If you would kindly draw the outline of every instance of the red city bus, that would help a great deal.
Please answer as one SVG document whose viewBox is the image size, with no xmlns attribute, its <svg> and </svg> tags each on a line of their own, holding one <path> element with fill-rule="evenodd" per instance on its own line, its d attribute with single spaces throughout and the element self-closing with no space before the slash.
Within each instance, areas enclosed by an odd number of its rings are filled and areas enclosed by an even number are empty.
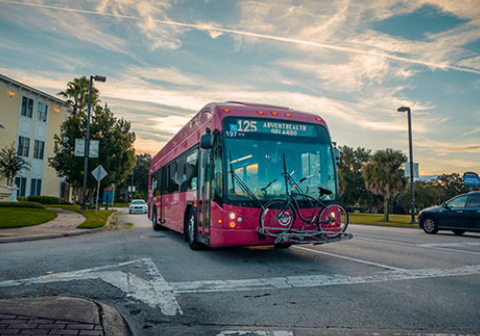
<svg viewBox="0 0 480 336">
<path fill-rule="evenodd" d="M 333 191 L 326 199 L 336 199 L 338 194 L 335 152 L 325 121 L 320 117 L 283 107 L 232 102 L 207 104 L 158 152 L 152 160 L 149 177 L 148 214 L 154 230 L 169 229 L 182 233 L 193 250 L 202 245 L 213 247 L 274 244 L 275 239 L 258 233 L 262 205 L 274 198 L 286 197 L 286 186 L 282 178 L 283 166 L 295 172 L 295 178 L 302 181 L 302 191 L 313 197 L 318 197 L 318 186 Z M 345 234 L 334 241 L 352 238 L 350 234 Z M 295 242 L 288 241 L 281 245 L 288 246 Z M 326 243 L 328 238 L 314 243 Z"/>
</svg>

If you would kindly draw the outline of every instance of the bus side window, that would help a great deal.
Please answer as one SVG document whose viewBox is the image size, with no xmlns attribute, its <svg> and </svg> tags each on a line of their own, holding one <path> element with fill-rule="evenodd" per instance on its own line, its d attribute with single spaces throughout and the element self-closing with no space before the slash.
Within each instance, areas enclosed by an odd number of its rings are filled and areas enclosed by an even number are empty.
<svg viewBox="0 0 480 336">
<path fill-rule="evenodd" d="M 164 168 L 160 168 L 162 169 L 157 170 L 154 175 L 155 182 L 155 186 L 153 186 L 153 177 L 152 180 L 152 186 L 153 192 L 155 196 L 158 196 L 162 194 L 161 190 L 162 186 L 162 177 L 161 172 L 162 172 Z"/>
<path fill-rule="evenodd" d="M 151 176 L 151 191 L 154 196 L 155 196 L 159 195 L 156 193 L 158 185 L 158 181 L 156 177 L 157 173 L 155 173 L 155 174 Z"/>
<path fill-rule="evenodd" d="M 198 165 L 198 149 L 194 149 L 192 152 L 187 155 L 186 160 L 186 167 L 185 165 L 186 173 L 186 179 L 187 189 L 188 191 L 192 191 L 196 190 L 197 185 Z"/>
<path fill-rule="evenodd" d="M 185 171 L 186 169 L 185 165 L 186 163 L 185 154 L 183 154 L 177 158 L 176 163 L 176 168 L 177 166 L 176 173 L 176 181 L 178 185 L 178 191 L 183 192 L 187 191 L 186 182 L 186 175 Z"/>
<path fill-rule="evenodd" d="M 221 146 L 219 142 L 217 142 L 213 150 L 213 189 L 213 200 L 218 203 L 221 204 L 223 200 L 223 180 L 222 157 L 222 150 Z"/>
</svg>

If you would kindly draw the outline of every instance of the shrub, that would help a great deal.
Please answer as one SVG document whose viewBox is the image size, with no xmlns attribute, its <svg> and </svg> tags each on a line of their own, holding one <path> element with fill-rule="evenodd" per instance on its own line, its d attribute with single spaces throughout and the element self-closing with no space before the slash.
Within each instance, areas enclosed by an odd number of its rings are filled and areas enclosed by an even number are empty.
<svg viewBox="0 0 480 336">
<path fill-rule="evenodd" d="M 28 201 L 41 203 L 44 204 L 61 204 L 63 203 L 63 199 L 57 197 L 45 196 L 29 196 L 28 199 Z"/>
<path fill-rule="evenodd" d="M 0 207 L 7 207 L 26 208 L 34 208 L 45 209 L 45 207 L 43 204 L 36 202 L 0 202 Z"/>
<path fill-rule="evenodd" d="M 19 202 L 27 202 L 27 197 L 18 196 L 17 199 Z"/>
</svg>

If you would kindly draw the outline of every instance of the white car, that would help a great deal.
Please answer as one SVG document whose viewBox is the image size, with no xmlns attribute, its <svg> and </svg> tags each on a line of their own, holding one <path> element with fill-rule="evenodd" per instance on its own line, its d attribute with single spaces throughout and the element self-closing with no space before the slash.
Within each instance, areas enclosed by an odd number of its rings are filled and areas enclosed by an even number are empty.
<svg viewBox="0 0 480 336">
<path fill-rule="evenodd" d="M 139 213 L 144 214 L 148 213 L 147 212 L 147 206 L 144 200 L 138 199 L 134 199 L 129 205 L 129 214 Z"/>
</svg>

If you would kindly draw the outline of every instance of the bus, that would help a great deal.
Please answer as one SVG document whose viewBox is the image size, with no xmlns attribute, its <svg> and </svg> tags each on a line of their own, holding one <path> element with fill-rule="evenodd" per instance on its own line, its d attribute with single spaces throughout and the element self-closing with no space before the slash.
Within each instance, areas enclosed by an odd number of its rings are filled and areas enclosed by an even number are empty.
<svg viewBox="0 0 480 336">
<path fill-rule="evenodd" d="M 263 204 L 272 199 L 286 197 L 286 186 L 282 178 L 283 167 L 287 166 L 297 180 L 305 180 L 302 184 L 302 191 L 313 197 L 318 197 L 318 186 L 330 190 L 332 194 L 324 197 L 327 201 L 338 199 L 338 184 L 335 154 L 338 150 L 333 146 L 327 126 L 322 117 L 283 107 L 230 101 L 222 103 L 208 103 L 152 158 L 148 183 L 148 216 L 154 230 L 169 229 L 183 234 L 192 249 L 204 246 L 212 248 L 232 246 L 271 245 L 275 242 L 274 238 L 259 234 L 260 216 Z M 350 234 L 343 234 L 334 241 L 352 238 Z M 287 247 L 296 242 L 286 241 L 280 246 Z M 315 243 L 331 242 L 324 237 Z"/>
</svg>

